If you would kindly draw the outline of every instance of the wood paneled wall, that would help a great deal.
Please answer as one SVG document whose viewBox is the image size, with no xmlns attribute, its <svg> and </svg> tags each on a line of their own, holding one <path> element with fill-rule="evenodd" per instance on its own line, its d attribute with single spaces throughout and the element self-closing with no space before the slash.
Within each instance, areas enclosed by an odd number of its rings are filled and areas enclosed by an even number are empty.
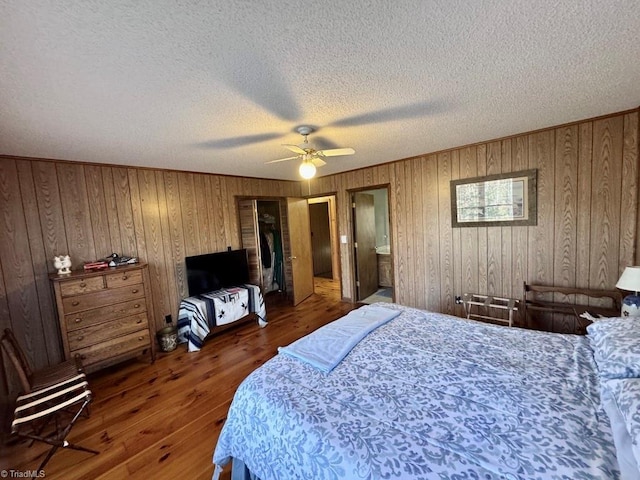
<svg viewBox="0 0 640 480">
<path fill-rule="evenodd" d="M 343 298 L 353 299 L 353 266 L 349 190 L 389 185 L 396 302 L 460 315 L 460 307 L 454 304 L 454 297 L 465 292 L 521 297 L 523 282 L 597 288 L 613 288 L 623 267 L 634 263 L 638 246 L 638 110 L 600 118 L 311 180 L 311 195 L 337 194 L 339 234 L 348 236 L 350 243 L 340 245 Z M 308 188 L 306 183 L 266 180 L 171 171 L 4 157 L 0 159 L 0 327 L 12 326 L 37 368 L 61 359 L 59 335 L 48 274 L 54 271 L 51 260 L 55 254 L 70 253 L 76 269 L 83 263 L 115 252 L 135 256 L 149 263 L 157 328 L 163 325 L 165 315 L 176 316 L 179 299 L 187 294 L 183 257 L 240 246 L 236 196 L 277 197 L 298 196 Z M 526 227 L 451 228 L 449 180 L 528 169 L 538 168 L 538 226 Z"/>
<path fill-rule="evenodd" d="M 396 301 L 403 304 L 448 313 L 462 314 L 461 307 L 454 304 L 455 296 L 467 292 L 522 298 L 523 282 L 556 285 L 612 289 L 625 266 L 634 264 L 638 241 L 638 110 L 609 116 L 344 173 L 319 178 L 311 182 L 312 196 L 337 191 L 340 235 L 348 235 L 349 243 L 341 246 L 343 297 L 354 298 L 353 286 L 352 229 L 348 190 L 389 185 L 392 239 Z M 450 180 L 538 168 L 538 225 L 528 227 L 451 227 Z M 544 326 L 556 330 L 573 330 L 564 318 L 554 318 L 557 323 Z"/>
<path fill-rule="evenodd" d="M 5 156 L 0 159 L 0 328 L 12 327 L 36 368 L 60 361 L 62 353 L 53 297 L 48 275 L 55 271 L 51 261 L 56 254 L 70 254 L 74 269 L 82 268 L 83 262 L 103 258 L 113 252 L 137 257 L 150 265 L 156 328 L 162 328 L 166 315 L 171 315 L 175 323 L 179 302 L 188 292 L 183 257 L 241 247 L 235 196 L 300 196 L 300 185 L 296 182 L 267 180 L 160 170 L 14 158 Z"/>
</svg>

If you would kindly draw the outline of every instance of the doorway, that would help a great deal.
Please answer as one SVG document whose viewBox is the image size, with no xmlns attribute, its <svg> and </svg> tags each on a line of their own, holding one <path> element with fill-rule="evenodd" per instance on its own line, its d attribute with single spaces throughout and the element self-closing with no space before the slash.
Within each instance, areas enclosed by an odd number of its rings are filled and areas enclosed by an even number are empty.
<svg viewBox="0 0 640 480">
<path fill-rule="evenodd" d="M 342 300 L 340 273 L 340 266 L 336 206 L 336 195 L 308 198 L 311 235 L 314 281 L 314 290 L 316 294 L 323 296 L 333 301 L 338 301 Z"/>
<path fill-rule="evenodd" d="M 388 186 L 378 188 L 351 192 L 352 208 L 352 217 L 354 244 L 354 278 L 356 297 L 356 301 L 362 303 L 392 302 L 394 297 L 393 288 L 392 248 L 391 243 Z"/>
<path fill-rule="evenodd" d="M 263 292 L 282 292 L 296 305 L 314 293 L 309 219 L 307 199 L 302 198 L 280 197 L 278 198 L 238 198 L 239 225 L 242 245 L 247 251 L 250 278 L 250 282 L 260 286 Z"/>
<path fill-rule="evenodd" d="M 258 224 L 258 242 L 260 250 L 261 283 L 263 295 L 275 291 L 282 292 L 286 292 L 286 288 L 284 280 L 284 257 L 282 245 L 282 230 L 281 223 L 280 202 L 276 200 L 257 200 L 256 205 Z"/>
</svg>

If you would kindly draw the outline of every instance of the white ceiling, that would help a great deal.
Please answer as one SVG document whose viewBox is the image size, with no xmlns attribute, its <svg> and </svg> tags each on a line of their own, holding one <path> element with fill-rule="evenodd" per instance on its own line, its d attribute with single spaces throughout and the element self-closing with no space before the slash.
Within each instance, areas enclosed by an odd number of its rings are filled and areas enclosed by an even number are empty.
<svg viewBox="0 0 640 480">
<path fill-rule="evenodd" d="M 325 175 L 633 108 L 640 106 L 640 0 L 485 0 L 263 0 L 170 1 L 166 0 L 0 0 L 0 154 L 164 168 L 270 178 L 299 180 L 296 161 L 267 165 L 263 162 L 293 155 L 280 144 L 302 142 L 294 127 L 309 124 L 319 129 L 308 138 L 320 148 L 354 147 L 356 155 L 331 158 L 318 174 Z"/>
</svg>

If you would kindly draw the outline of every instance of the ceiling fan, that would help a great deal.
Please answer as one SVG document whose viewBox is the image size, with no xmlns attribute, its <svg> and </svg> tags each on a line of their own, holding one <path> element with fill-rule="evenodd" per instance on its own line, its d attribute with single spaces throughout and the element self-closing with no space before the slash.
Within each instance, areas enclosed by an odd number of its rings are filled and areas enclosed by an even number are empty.
<svg viewBox="0 0 640 480">
<path fill-rule="evenodd" d="M 340 148 L 320 150 L 315 150 L 308 142 L 307 136 L 315 130 L 309 126 L 299 126 L 295 130 L 304 137 L 304 141 L 302 145 L 283 144 L 284 147 L 297 154 L 296 156 L 269 161 L 264 163 L 269 164 L 298 159 L 302 160 L 299 170 L 300 175 L 306 179 L 312 178 L 316 172 L 316 167 L 320 167 L 326 164 L 323 158 L 336 156 L 353 155 L 356 151 L 352 148 Z"/>
</svg>

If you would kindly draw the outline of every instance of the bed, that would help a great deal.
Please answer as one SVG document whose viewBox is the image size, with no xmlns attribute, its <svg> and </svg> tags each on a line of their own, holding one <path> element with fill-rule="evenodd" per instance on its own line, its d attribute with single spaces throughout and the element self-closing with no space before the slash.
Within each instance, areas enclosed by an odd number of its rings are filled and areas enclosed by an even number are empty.
<svg viewBox="0 0 640 480">
<path fill-rule="evenodd" d="M 587 336 L 542 332 L 487 324 L 391 304 L 373 304 L 348 314 L 365 316 L 380 309 L 391 311 L 394 317 L 377 325 L 355 342 L 351 324 L 339 339 L 331 323 L 282 350 L 279 354 L 248 376 L 238 388 L 214 451 L 214 480 L 233 460 L 233 478 L 286 479 L 378 479 L 389 478 L 434 479 L 601 479 L 638 478 L 640 423 L 640 379 L 640 322 L 631 330 L 629 320 L 606 319 L 592 325 Z M 323 359 L 343 355 L 333 366 L 322 365 Z"/>
</svg>

